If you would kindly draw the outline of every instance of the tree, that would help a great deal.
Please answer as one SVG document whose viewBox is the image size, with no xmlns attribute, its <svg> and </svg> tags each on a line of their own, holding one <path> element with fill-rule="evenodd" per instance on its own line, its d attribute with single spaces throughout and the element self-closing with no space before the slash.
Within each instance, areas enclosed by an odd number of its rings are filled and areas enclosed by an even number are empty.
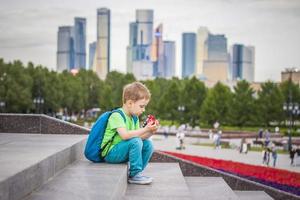
<svg viewBox="0 0 300 200">
<path fill-rule="evenodd" d="M 230 103 L 232 96 L 230 89 L 226 86 L 219 82 L 213 87 L 213 88 L 209 90 L 208 94 L 203 103 L 200 113 L 201 117 L 201 121 L 205 122 L 211 125 L 216 121 L 220 122 L 221 124 L 224 123 L 228 123 L 228 116 L 230 107 Z"/>
<path fill-rule="evenodd" d="M 177 82 L 175 81 L 173 81 L 169 87 L 162 95 L 162 98 L 159 100 L 158 105 L 159 103 L 160 116 L 164 119 L 171 120 L 173 124 L 174 120 L 179 120 L 181 117 L 181 113 L 179 113 L 177 109 L 179 104 L 180 94 L 179 86 Z"/>
<path fill-rule="evenodd" d="M 257 102 L 258 104 L 258 114 L 260 115 L 256 116 L 260 119 L 261 122 L 267 126 L 272 122 L 281 122 L 283 118 L 284 115 L 282 107 L 283 105 L 284 97 L 278 86 L 274 83 L 269 81 L 267 82 L 262 84 L 262 90 L 258 92 L 258 97 L 259 97 Z"/>
<path fill-rule="evenodd" d="M 230 112 L 230 120 L 232 124 L 241 127 L 247 124 L 250 124 L 254 117 L 255 111 L 255 102 L 253 97 L 254 93 L 253 89 L 249 87 L 251 86 L 250 85 L 247 81 L 243 80 L 243 81 L 238 82 L 236 86 L 234 88 L 234 93 L 232 96 L 232 100 Z"/>
<path fill-rule="evenodd" d="M 5 108 L 5 112 L 9 112 L 22 113 L 27 112 L 32 107 L 31 94 L 32 82 L 32 78 L 28 74 L 24 68 L 23 64 L 19 61 L 15 61 L 12 63 L 5 64 L 3 61 L 1 64 L 1 81 L 3 85 L 1 88 L 1 96 L 6 104 Z"/>
<path fill-rule="evenodd" d="M 185 106 L 184 117 L 186 122 L 189 122 L 193 127 L 199 124 L 200 116 L 201 106 L 206 96 L 207 92 L 207 90 L 204 84 L 195 77 L 190 78 L 192 79 L 183 80 L 185 83 L 183 87 L 183 91 L 181 92 L 182 96 L 181 100 L 181 104 Z"/>
<path fill-rule="evenodd" d="M 125 75 L 116 71 L 112 71 L 107 74 L 105 82 L 109 88 L 111 89 L 107 88 L 107 91 L 110 91 L 109 96 L 107 97 L 111 98 L 113 107 L 117 107 L 122 105 L 122 97 L 123 87 L 127 84 L 134 82 L 135 80 L 134 76 L 131 74 L 129 74 Z"/>
</svg>

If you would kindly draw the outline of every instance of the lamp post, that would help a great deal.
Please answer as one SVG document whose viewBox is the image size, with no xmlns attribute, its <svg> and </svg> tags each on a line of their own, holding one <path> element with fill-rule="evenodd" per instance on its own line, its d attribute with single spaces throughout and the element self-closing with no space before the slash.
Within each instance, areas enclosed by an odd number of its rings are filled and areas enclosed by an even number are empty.
<svg viewBox="0 0 300 200">
<path fill-rule="evenodd" d="M 283 108 L 283 110 L 287 112 L 289 116 L 289 121 L 288 138 L 288 149 L 290 150 L 292 146 L 292 142 L 291 133 L 293 122 L 293 116 L 296 116 L 300 114 L 299 105 L 298 103 L 294 103 L 290 102 L 288 103 L 284 103 Z"/>
<path fill-rule="evenodd" d="M 180 113 L 180 120 L 183 121 L 182 119 L 183 117 L 183 113 L 185 110 L 185 106 L 181 105 L 179 107 L 178 105 L 178 110 Z"/>
<path fill-rule="evenodd" d="M 33 103 L 34 103 L 36 108 L 36 112 L 40 114 L 40 109 L 42 106 L 43 103 L 44 105 L 44 99 L 41 97 L 36 97 L 35 99 L 34 97 Z"/>
<path fill-rule="evenodd" d="M 6 103 L 4 101 L 0 101 L 0 109 L 1 107 L 0 111 L 3 112 L 4 112 L 4 107 L 5 109 Z"/>
</svg>

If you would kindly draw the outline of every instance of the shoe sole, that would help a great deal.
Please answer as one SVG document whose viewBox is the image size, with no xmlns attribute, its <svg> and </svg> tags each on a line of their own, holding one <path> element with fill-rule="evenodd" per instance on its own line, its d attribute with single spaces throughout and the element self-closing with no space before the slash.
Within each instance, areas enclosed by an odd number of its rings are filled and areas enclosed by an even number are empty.
<svg viewBox="0 0 300 200">
<path fill-rule="evenodd" d="M 148 185 L 152 183 L 152 179 L 151 181 L 140 181 L 128 180 L 128 183 L 133 184 L 144 185 Z"/>
</svg>

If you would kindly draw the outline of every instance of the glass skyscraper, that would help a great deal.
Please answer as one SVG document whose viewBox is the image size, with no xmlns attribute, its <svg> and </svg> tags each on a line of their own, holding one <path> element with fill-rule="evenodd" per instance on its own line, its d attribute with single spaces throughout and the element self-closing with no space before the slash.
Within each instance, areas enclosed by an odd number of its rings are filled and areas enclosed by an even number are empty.
<svg viewBox="0 0 300 200">
<path fill-rule="evenodd" d="M 194 33 L 183 33 L 182 36 L 182 77 L 189 77 L 193 75 L 194 75 L 195 71 L 196 61 L 196 34 Z"/>
<path fill-rule="evenodd" d="M 130 23 L 129 28 L 129 44 L 127 47 L 127 72 L 132 73 L 132 71 L 138 80 L 142 79 L 149 78 L 153 76 L 153 64 L 151 58 L 151 51 L 153 38 L 153 10 L 142 9 L 140 10 L 136 10 L 136 21 Z"/>
<path fill-rule="evenodd" d="M 96 57 L 95 61 L 93 65 L 93 69 L 101 79 L 105 79 L 105 78 L 107 74 L 110 70 L 110 18 L 111 14 L 109 9 L 105 8 L 101 8 L 97 10 L 97 38 L 96 51 L 95 55 Z"/>
<path fill-rule="evenodd" d="M 96 47 L 96 42 L 93 42 L 89 44 L 89 68 L 87 69 L 92 69 L 95 57 Z"/>
<path fill-rule="evenodd" d="M 85 69 L 86 67 L 86 19 L 84 18 L 75 17 L 74 33 L 74 37 L 75 51 L 75 68 L 80 68 Z"/>
<path fill-rule="evenodd" d="M 175 76 L 176 58 L 176 52 L 175 41 L 164 41 L 164 61 L 165 77 L 168 78 L 173 78 L 171 77 Z"/>
<path fill-rule="evenodd" d="M 197 34 L 197 66 L 195 74 L 199 78 L 206 80 L 215 82 L 218 81 L 226 81 L 230 79 L 229 74 L 229 55 L 227 49 L 227 38 L 224 36 L 226 35 L 218 34 L 215 35 L 210 33 L 206 27 L 199 27 Z"/>
<path fill-rule="evenodd" d="M 72 26 L 62 26 L 58 28 L 57 43 L 57 71 L 60 72 L 74 68 L 74 53 L 75 55 L 74 48 L 74 31 Z"/>
<path fill-rule="evenodd" d="M 254 62 L 255 56 L 255 52 L 254 47 L 250 46 L 245 46 L 241 44 L 234 44 L 231 49 L 231 58 L 232 78 L 234 80 L 241 80 L 243 79 L 249 82 L 253 82 L 254 80 L 254 72 L 255 72 L 254 68 L 255 64 Z"/>
</svg>

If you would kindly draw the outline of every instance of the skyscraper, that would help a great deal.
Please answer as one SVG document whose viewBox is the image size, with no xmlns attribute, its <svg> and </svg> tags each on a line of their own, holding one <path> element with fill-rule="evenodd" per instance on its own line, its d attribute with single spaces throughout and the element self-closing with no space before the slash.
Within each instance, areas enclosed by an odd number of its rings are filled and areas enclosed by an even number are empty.
<svg viewBox="0 0 300 200">
<path fill-rule="evenodd" d="M 253 82 L 254 81 L 255 63 L 255 50 L 253 46 L 245 46 L 242 44 L 234 44 L 231 48 L 231 58 L 232 78 L 234 80 L 243 79 L 249 82 Z"/>
<path fill-rule="evenodd" d="M 153 34 L 152 35 L 153 29 L 153 10 L 142 9 L 138 9 L 137 11 L 136 9 L 136 14 L 137 32 L 137 44 L 140 45 L 150 45 L 152 44 L 152 40 Z"/>
<path fill-rule="evenodd" d="M 92 69 L 95 57 L 96 48 L 96 44 L 98 43 L 95 42 L 93 42 L 89 44 L 89 64 L 88 68 L 91 69 Z"/>
<path fill-rule="evenodd" d="M 203 73 L 203 65 L 205 60 L 207 60 L 208 56 L 208 51 L 207 42 L 206 42 L 209 35 L 209 32 L 207 28 L 205 27 L 199 27 L 198 31 L 197 32 L 197 38 L 196 55 L 196 69 L 195 73 L 197 77 L 200 77 Z"/>
<path fill-rule="evenodd" d="M 176 52 L 175 41 L 164 41 L 164 61 L 165 77 L 168 78 L 173 78 L 171 77 L 175 76 L 176 58 Z"/>
<path fill-rule="evenodd" d="M 153 42 L 151 51 L 152 51 L 151 59 L 154 63 L 153 64 L 153 76 L 156 77 L 164 77 L 165 75 L 165 71 L 164 66 L 165 68 L 164 61 L 164 46 L 162 37 L 163 31 L 163 27 L 161 23 L 155 30 L 155 34 L 154 32 L 155 37 Z"/>
<path fill-rule="evenodd" d="M 75 54 L 75 58 L 74 67 L 76 68 L 80 68 L 85 69 L 86 67 L 86 19 L 84 18 L 75 17 L 74 34 L 74 40 Z"/>
<path fill-rule="evenodd" d="M 62 26 L 58 28 L 57 43 L 57 71 L 60 72 L 64 71 L 65 70 L 69 70 L 73 68 L 74 66 L 74 53 L 75 55 L 74 48 L 74 31 L 72 26 Z"/>
<path fill-rule="evenodd" d="M 204 77 L 207 80 L 215 82 L 218 81 L 226 81 L 231 78 L 229 78 L 229 55 L 227 49 L 227 39 L 225 35 L 217 34 L 215 35 L 210 33 L 206 27 L 199 27 L 197 34 L 197 53 L 196 58 L 197 62 L 196 75 L 199 79 Z"/>
<path fill-rule="evenodd" d="M 196 57 L 196 34 L 194 33 L 183 33 L 182 36 L 182 77 L 189 77 L 195 74 Z"/>
<path fill-rule="evenodd" d="M 136 10 L 136 21 L 131 23 L 130 22 L 130 27 L 129 44 L 127 48 L 127 68 L 128 72 L 134 72 L 135 77 L 140 80 L 145 79 L 151 78 L 153 75 L 153 63 L 151 59 L 151 52 L 153 37 L 152 39 L 153 33 L 153 10 L 147 10 L 141 9 L 143 10 Z"/>
<path fill-rule="evenodd" d="M 101 8 L 97 10 L 97 39 L 96 50 L 95 57 L 96 55 L 95 61 L 93 64 L 93 69 L 101 79 L 105 79 L 105 78 L 107 74 L 110 70 L 110 10 L 106 8 Z"/>
</svg>

